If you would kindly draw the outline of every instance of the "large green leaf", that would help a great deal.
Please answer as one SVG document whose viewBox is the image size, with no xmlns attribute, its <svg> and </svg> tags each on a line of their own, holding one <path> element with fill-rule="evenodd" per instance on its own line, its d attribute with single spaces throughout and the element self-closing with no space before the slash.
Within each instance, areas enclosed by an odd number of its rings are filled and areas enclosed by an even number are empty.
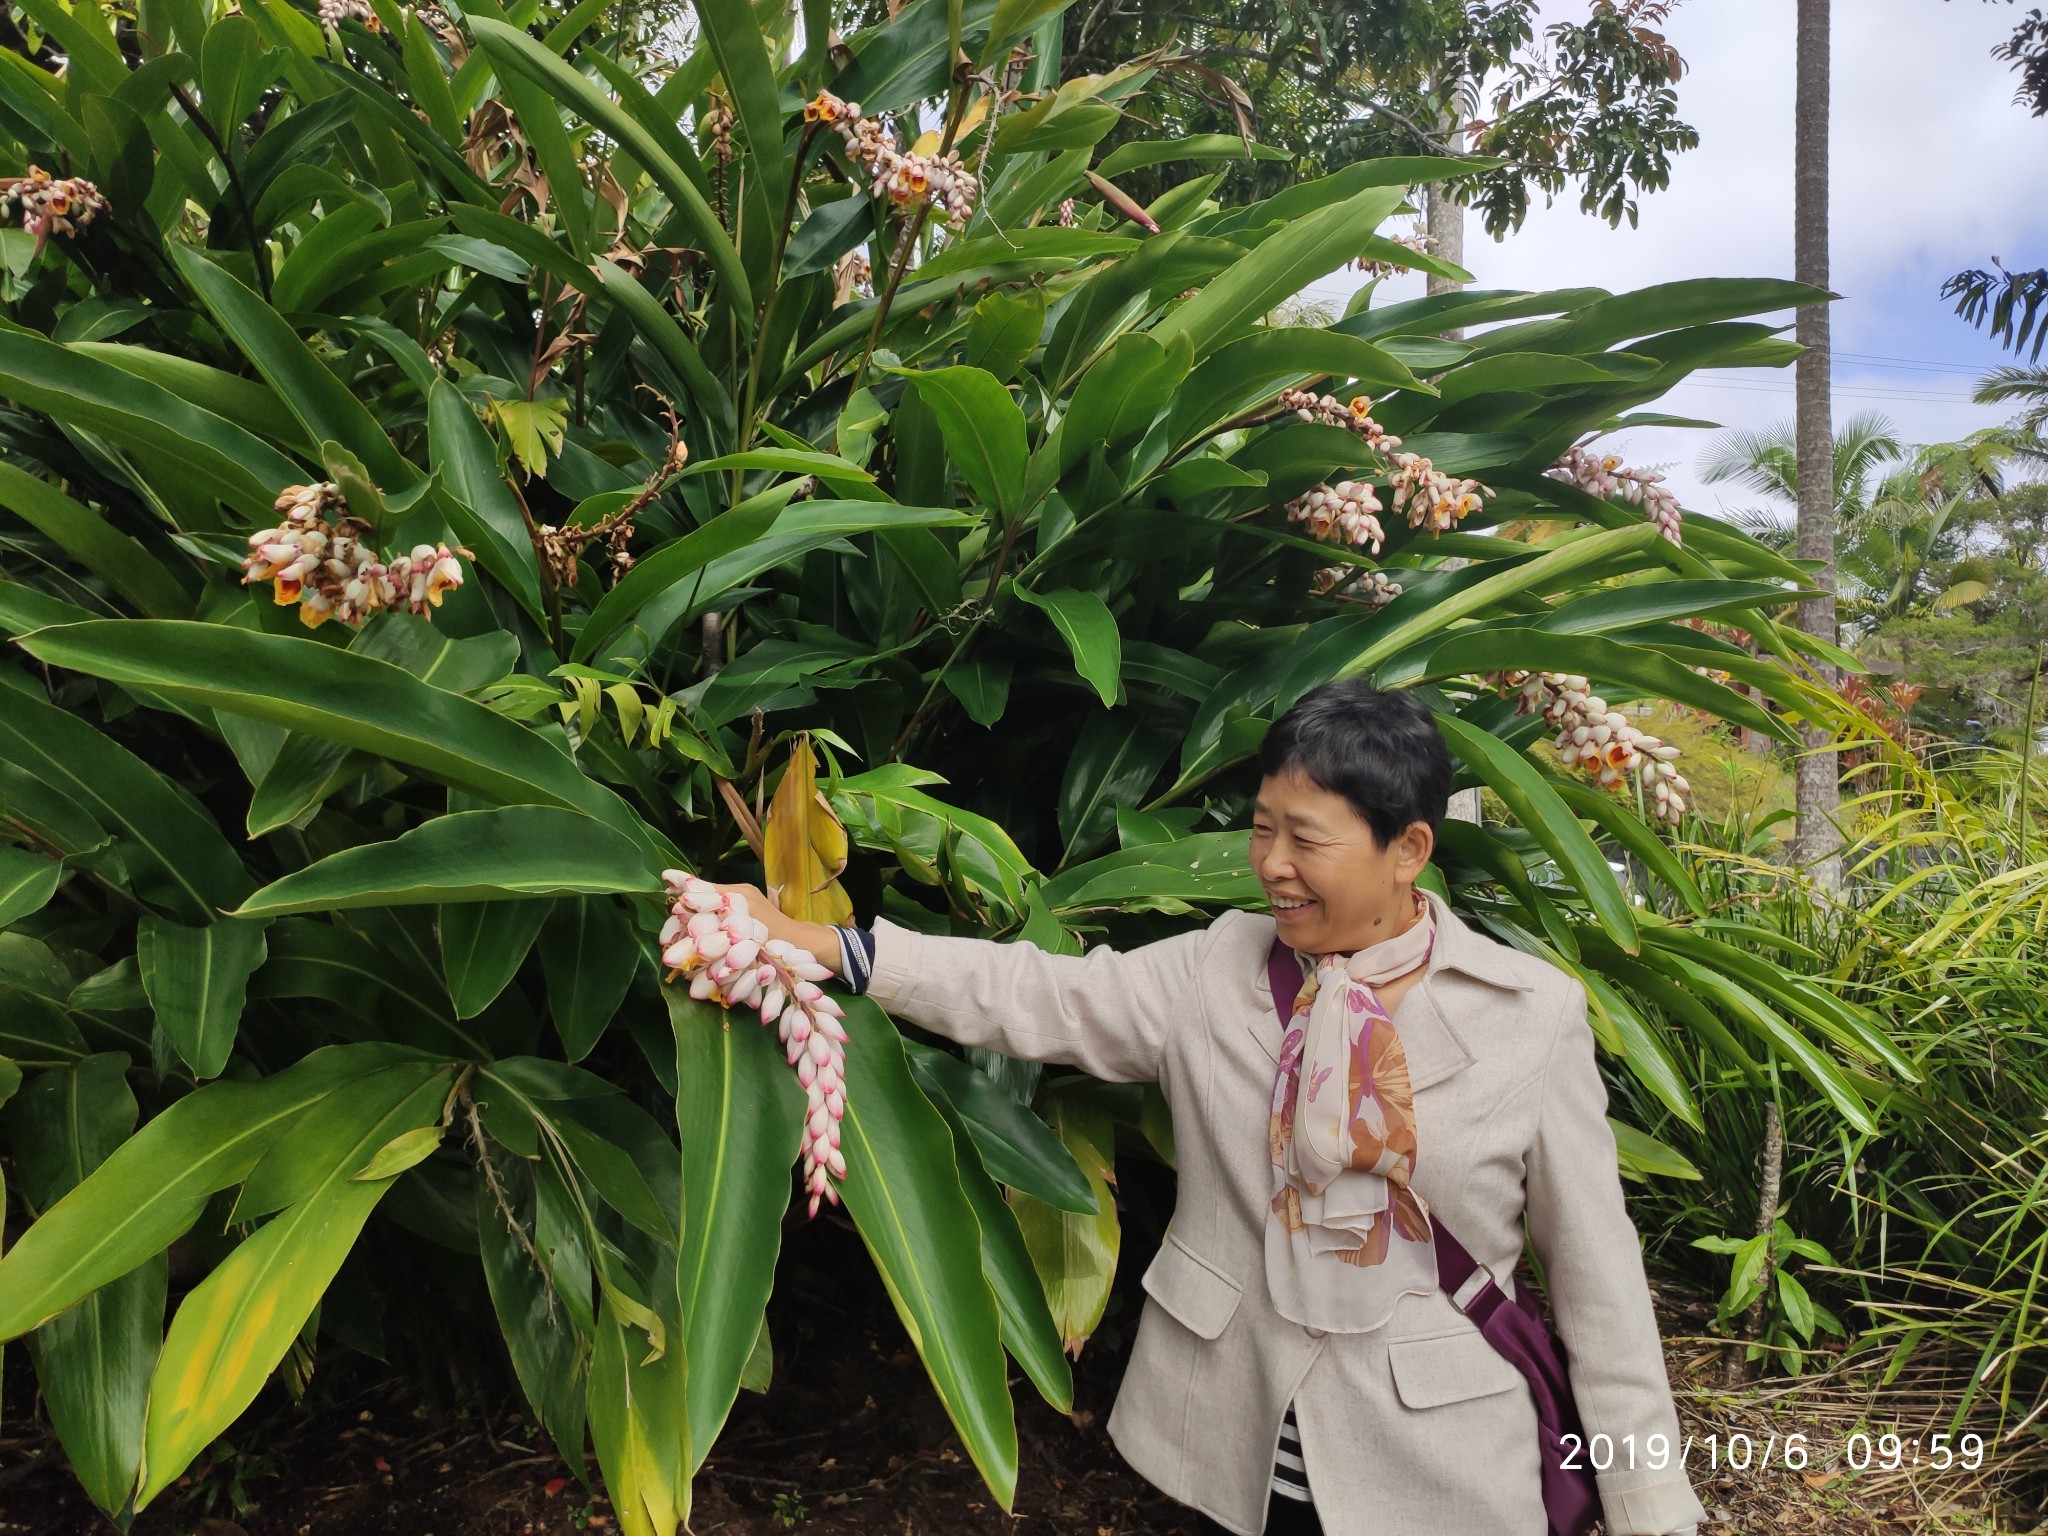
<svg viewBox="0 0 2048 1536">
<path fill-rule="evenodd" d="M 553 904 L 549 899 L 445 902 L 440 909 L 438 921 L 445 975 L 457 1017 L 467 1020 L 481 1013 L 502 993 L 524 961 Z"/>
<path fill-rule="evenodd" d="M 785 504 L 798 487 L 791 481 L 742 504 L 643 561 L 606 596 L 578 636 L 574 653 L 579 660 L 595 657 L 632 621 L 649 645 L 685 619 L 718 605 L 719 598 L 756 576 L 856 533 L 967 526 L 979 520 L 970 514 L 866 500 L 818 500 L 787 508 L 775 518 L 772 534 L 746 533 L 706 561 L 704 547 L 686 551 L 681 546 L 742 514 L 758 518 L 757 503 Z M 648 567 L 657 567 L 644 585 L 635 582 Z"/>
<path fill-rule="evenodd" d="M 1668 700 L 1783 740 L 1790 732 L 1788 727 L 1749 698 L 1652 650 L 1591 634 L 1565 634 L 1509 623 L 1476 627 L 1455 633 L 1439 643 L 1425 642 L 1379 670 L 1375 678 L 1383 687 L 1510 670 L 1555 672 L 1588 676 L 1598 684 L 1617 684 L 1642 695 Z"/>
<path fill-rule="evenodd" d="M 77 561 L 105 579 L 118 595 L 148 617 L 182 617 L 191 611 L 191 601 L 173 574 L 137 541 L 111 527 L 103 517 L 70 498 L 51 484 L 10 464 L 0 463 L 0 504 L 42 532 Z"/>
<path fill-rule="evenodd" d="M 145 1394 L 162 1334 L 168 1264 L 158 1254 L 36 1329 L 28 1338 L 43 1400 L 74 1472 L 96 1505 L 118 1515 L 132 1489 L 141 1457 Z M 138 1108 L 125 1080 L 129 1057 L 117 1053 L 88 1056 L 69 1069 L 41 1073 L 7 1109 L 22 1194 L 35 1208 L 47 1209 L 91 1174 L 132 1131 Z"/>
<path fill-rule="evenodd" d="M 145 1464 L 135 1506 L 139 1509 L 172 1483 L 201 1451 L 247 1407 L 294 1340 L 349 1251 L 369 1214 L 389 1188 L 393 1177 L 360 1177 L 388 1143 L 437 1121 L 450 1086 L 450 1067 L 424 1062 L 407 1069 L 389 1069 L 335 1088 L 336 1097 L 375 1094 L 394 1073 L 408 1073 L 413 1086 L 363 1125 L 337 1123 L 309 1189 L 242 1243 L 184 1298 L 171 1324 L 152 1380 L 145 1433 Z"/>
<path fill-rule="evenodd" d="M 642 847 L 588 817 L 545 806 L 514 806 L 441 815 L 390 841 L 344 850 L 254 892 L 237 912 L 240 917 L 265 917 L 366 906 L 502 901 L 527 897 L 657 890 L 660 882 Z"/>
<path fill-rule="evenodd" d="M 312 478 L 257 436 L 158 385 L 27 332 L 0 329 L 0 389 L 13 403 L 43 412 L 71 427 L 92 431 L 141 456 L 157 477 L 177 477 L 194 492 L 225 501 L 257 528 L 274 519 L 273 502 L 284 485 Z"/>
<path fill-rule="evenodd" d="M 593 1324 L 590 1271 L 572 1224 L 555 1219 L 545 1190 L 546 1170 L 530 1172 L 522 1159 L 506 1158 L 499 1175 L 508 1192 L 502 1197 L 485 1178 L 476 1179 L 476 1221 L 486 1283 L 518 1379 L 536 1413 L 558 1445 L 583 1446 L 589 1343 L 586 1331 Z M 518 1204 L 500 1206 L 501 1198 Z"/>
<path fill-rule="evenodd" d="M 1072 1373 L 1042 1285 L 1016 1216 L 981 1160 L 966 1123 L 941 1094 L 931 1098 L 953 1132 L 957 1173 L 980 1227 L 982 1267 L 997 1301 L 1003 1342 L 1047 1401 L 1060 1413 L 1072 1412 Z"/>
<path fill-rule="evenodd" d="M 448 494 L 452 518 L 486 570 L 518 598 L 527 611 L 538 619 L 544 609 L 535 557 L 518 502 L 498 468 L 491 439 L 458 389 L 447 381 L 437 381 L 429 394 L 429 447 L 434 468 Z"/>
<path fill-rule="evenodd" d="M 1617 945 L 1631 954 L 1640 947 L 1634 911 L 1596 844 L 1536 767 L 1522 753 L 1454 715 L 1438 714 L 1437 722 L 1451 750 L 1483 784 L 1501 797 L 1522 827 L 1547 849 Z"/>
<path fill-rule="evenodd" d="M 0 930 L 43 908 L 56 892 L 64 867 L 59 860 L 9 846 L 0 846 Z"/>
<path fill-rule="evenodd" d="M 783 512 L 793 490 L 777 496 L 772 493 L 741 504 L 644 557 L 601 600 L 579 630 L 573 655 L 580 661 L 592 657 L 659 593 L 699 574 L 715 560 L 739 552 L 764 537 Z"/>
<path fill-rule="evenodd" d="M 697 11 L 703 37 L 716 60 L 720 76 L 735 107 L 750 155 L 752 174 L 759 178 L 770 207 L 780 206 L 786 198 L 790 169 L 783 139 L 783 118 L 776 81 L 775 64 L 748 0 L 699 0 Z"/>
<path fill-rule="evenodd" d="M 264 924 L 229 918 L 192 928 L 151 915 L 142 919 L 137 938 L 137 958 L 142 984 L 160 1025 L 198 1080 L 216 1077 L 223 1070 L 234 1045 L 246 999 L 248 979 L 265 960 Z"/>
<path fill-rule="evenodd" d="M 1150 333 L 1163 344 L 1184 333 L 1192 339 L 1198 360 L 1217 345 L 1244 334 L 1274 308 L 1358 255 L 1370 234 L 1405 199 L 1406 187 L 1373 187 L 1314 211 L 1289 225 L 1284 236 L 1266 241 L 1203 287 L 1199 293 L 1167 314 Z"/>
<path fill-rule="evenodd" d="M 1118 338 L 1082 375 L 1069 404 L 1059 434 L 1059 466 L 1062 473 L 1086 458 L 1095 446 L 1114 451 L 1145 434 L 1185 380 L 1193 363 L 1193 341 L 1183 332 L 1164 346 L 1146 332 L 1130 332 Z"/>
<path fill-rule="evenodd" d="M 987 1173 L 1001 1183 L 1031 1195 L 1059 1209 L 1089 1215 L 1100 1214 L 1095 1195 L 1070 1151 L 1039 1117 L 978 1068 L 935 1048 L 905 1041 L 905 1050 L 922 1087 L 935 1104 L 955 1115 L 968 1134 Z"/>
<path fill-rule="evenodd" d="M 1026 432 L 1023 414 L 1007 389 L 985 370 L 963 366 L 905 372 L 938 421 L 951 459 L 979 500 L 1008 522 L 1024 509 L 1024 474 L 1026 459 Z"/>
<path fill-rule="evenodd" d="M 567 1060 L 581 1060 L 596 1045 L 630 988 L 640 958 L 639 943 L 623 905 L 604 897 L 558 898 L 540 933 L 539 948 L 551 1015 Z"/>
<path fill-rule="evenodd" d="M 89 816 L 118 840 L 135 895 L 197 921 L 205 922 L 246 894 L 252 883 L 241 862 L 212 820 L 161 774 L 76 715 L 13 688 L 0 688 L 0 759 L 10 763 Z M 120 637 L 161 622 L 189 632 L 224 633 L 219 627 L 179 621 L 94 621 L 81 627 Z M 54 636 L 60 629 L 44 629 L 19 642 L 32 650 L 36 636 Z"/>
<path fill-rule="evenodd" d="M 0 1260 L 0 1341 L 13 1338 L 55 1315 L 163 1249 L 190 1226 L 213 1193 L 243 1179 L 274 1140 L 310 1106 L 337 1086 L 413 1053 L 383 1042 L 323 1047 L 270 1078 L 255 1082 L 219 1081 L 179 1099 L 124 1143 L 81 1184 L 43 1214 Z"/>
<path fill-rule="evenodd" d="M 600 1303 L 588 1376 L 587 1415 L 592 1439 L 624 1536 L 665 1536 L 688 1527 L 693 1456 L 687 1396 L 688 1367 L 680 1345 L 673 1344 L 657 1357 L 645 1357 L 616 1310 L 616 1300 L 608 1294 Z M 672 1270 L 654 1300 L 671 1336 L 680 1336 Z"/>
<path fill-rule="evenodd" d="M 980 1260 L 980 1225 L 956 1175 L 951 1128 L 915 1084 L 894 1026 L 871 1001 L 846 999 L 847 1099 L 842 1145 L 848 1168 L 841 1195 L 973 1461 L 1006 1511 L 1014 1499 L 1017 1470 L 1016 1430 L 1007 1386 L 999 1312 Z"/>
<path fill-rule="evenodd" d="M 189 245 L 173 244 L 169 249 L 182 275 L 199 295 L 222 330 L 229 335 L 316 441 L 337 441 L 360 460 L 382 489 L 405 489 L 418 479 L 418 471 L 401 457 L 369 411 L 318 358 L 278 312 L 244 284 Z"/>
<path fill-rule="evenodd" d="M 578 809 L 645 843 L 648 829 L 615 794 L 584 776 L 566 753 L 479 703 L 421 682 L 397 666 L 300 637 L 267 635 L 200 622 L 96 621 L 43 629 L 19 642 L 40 660 L 170 697 L 260 719 L 393 759 L 491 799 Z"/>
<path fill-rule="evenodd" d="M 1120 1241 L 1120 1225 L 1109 1181 L 1114 1169 L 1114 1127 L 1106 1107 L 1083 1093 L 1048 1091 L 1043 1113 L 1050 1127 L 1081 1168 L 1100 1207 L 1093 1215 L 1063 1211 L 1020 1193 L 1011 1202 L 1065 1348 L 1076 1356 L 1103 1316 L 1115 1272 Z"/>
<path fill-rule="evenodd" d="M 1064 869 L 1041 886 L 1044 902 L 1056 913 L 1103 907 L 1184 911 L 1193 901 L 1231 905 L 1260 900 L 1263 889 L 1250 866 L 1245 832 L 1202 833 L 1126 848 Z"/>
<path fill-rule="evenodd" d="M 1020 599 L 1046 612 L 1070 648 L 1076 670 L 1108 707 L 1118 704 L 1121 693 L 1122 643 L 1117 624 L 1106 603 L 1094 592 L 1062 587 L 1041 593 L 1011 582 L 1007 589 Z"/>
<path fill-rule="evenodd" d="M 677 1117 L 687 1198 L 677 1280 L 689 1363 L 688 1401 L 693 1473 L 708 1454 L 737 1396 L 742 1374 L 763 1324 L 790 1188 L 789 1166 L 797 1154 L 806 1098 L 773 1032 L 743 1010 L 737 1018 L 711 1003 L 694 1000 L 681 987 L 663 987 L 676 1042 Z"/>
</svg>

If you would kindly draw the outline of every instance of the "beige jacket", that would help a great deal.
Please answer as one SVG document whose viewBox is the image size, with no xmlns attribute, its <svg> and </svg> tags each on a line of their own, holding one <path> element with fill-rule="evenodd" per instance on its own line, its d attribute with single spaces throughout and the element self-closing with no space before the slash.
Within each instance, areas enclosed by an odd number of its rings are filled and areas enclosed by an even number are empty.
<svg viewBox="0 0 2048 1536">
<path fill-rule="evenodd" d="M 1534 1407 L 1524 1379 L 1445 1294 L 1403 1296 L 1387 1324 L 1367 1334 L 1321 1335 L 1279 1317 L 1267 1296 L 1262 1245 L 1270 1191 L 1266 1122 L 1280 1033 L 1266 968 L 1273 918 L 1233 909 L 1202 928 L 1123 952 L 1098 947 L 1081 956 L 1048 954 L 1033 945 L 930 935 L 878 918 L 871 996 L 891 1013 L 951 1038 L 1021 1058 L 1071 1064 L 1107 1081 L 1158 1081 L 1174 1113 L 1179 1199 L 1165 1242 L 1142 1279 L 1149 1297 L 1108 1430 L 1125 1459 L 1162 1490 L 1244 1536 L 1262 1532 L 1282 1413 L 1294 1402 L 1310 1486 L 1328 1536 L 1544 1536 Z M 1636 1231 L 1626 1210 L 1581 983 L 1470 929 L 1433 896 L 1440 935 L 1426 974 L 1401 1001 L 1395 1019 L 1412 1072 L 1419 1145 L 1414 1181 L 1430 1208 L 1505 1287 L 1523 1249 L 1523 1218 L 1543 1268 L 1600 1485 L 1609 1536 L 1659 1536 L 1705 1517 L 1680 1462 L 1682 1444 Z"/>
</svg>

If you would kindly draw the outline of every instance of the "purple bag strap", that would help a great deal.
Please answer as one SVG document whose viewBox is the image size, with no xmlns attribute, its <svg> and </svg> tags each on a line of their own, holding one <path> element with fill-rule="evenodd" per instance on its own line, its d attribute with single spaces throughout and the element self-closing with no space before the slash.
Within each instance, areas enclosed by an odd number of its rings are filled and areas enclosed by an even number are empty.
<svg viewBox="0 0 2048 1536">
<path fill-rule="evenodd" d="M 1269 954 L 1269 972 L 1275 1007 L 1283 1029 L 1291 1022 L 1291 1008 L 1303 980 L 1300 962 L 1295 951 L 1276 936 Z M 1455 1293 L 1479 1266 L 1469 1253 L 1433 1214 L 1431 1221 L 1440 1284 L 1444 1290 Z M 1485 1317 L 1506 1298 L 1490 1280 L 1467 1308 L 1474 1321 L 1483 1324 Z"/>
</svg>

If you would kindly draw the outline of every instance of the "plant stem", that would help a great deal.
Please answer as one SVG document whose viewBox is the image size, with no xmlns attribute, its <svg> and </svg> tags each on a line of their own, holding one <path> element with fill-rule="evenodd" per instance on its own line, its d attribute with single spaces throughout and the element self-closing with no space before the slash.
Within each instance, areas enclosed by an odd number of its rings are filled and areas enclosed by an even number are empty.
<svg viewBox="0 0 2048 1536">
<path fill-rule="evenodd" d="M 272 299 L 272 281 L 268 263 L 268 254 L 259 237 L 246 191 L 227 148 L 182 84 L 172 83 L 170 90 L 190 119 L 215 150 L 222 163 L 241 214 L 259 285 L 266 301 Z"/>
<path fill-rule="evenodd" d="M 1745 1341 L 1755 1341 L 1763 1332 L 1766 1306 L 1775 1270 L 1774 1232 L 1781 1189 L 1784 1144 L 1781 1114 L 1776 1094 L 1776 1074 L 1773 1062 L 1772 1096 L 1764 1104 L 1764 1135 L 1756 1233 L 1766 1239 L 1765 1256 L 1759 1279 L 1761 1290 L 1748 1311 L 1743 1332 Z M 1747 1378 L 1747 1349 L 1739 1345 L 1727 1359 L 1727 1384 L 1738 1385 Z"/>
</svg>

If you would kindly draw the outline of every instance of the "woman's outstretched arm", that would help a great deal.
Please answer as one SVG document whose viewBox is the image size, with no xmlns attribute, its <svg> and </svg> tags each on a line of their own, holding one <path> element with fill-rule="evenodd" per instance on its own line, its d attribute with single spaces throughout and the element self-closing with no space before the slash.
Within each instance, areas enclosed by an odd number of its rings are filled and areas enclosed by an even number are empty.
<svg viewBox="0 0 2048 1536">
<path fill-rule="evenodd" d="M 1199 1027 L 1197 961 L 1208 934 L 1199 928 L 1123 952 L 1099 945 L 1081 956 L 1047 953 L 1031 943 L 924 934 L 878 916 L 873 926 L 875 953 L 866 993 L 893 1015 L 965 1044 L 987 1047 L 1016 1058 L 1071 1064 L 1107 1081 L 1157 1081 L 1169 1032 L 1176 1027 Z M 783 915 L 754 886 L 721 886 L 745 895 L 750 910 L 768 924 L 771 934 L 808 949 L 835 974 L 844 974 L 840 935 L 831 925 L 798 922 Z"/>
</svg>

